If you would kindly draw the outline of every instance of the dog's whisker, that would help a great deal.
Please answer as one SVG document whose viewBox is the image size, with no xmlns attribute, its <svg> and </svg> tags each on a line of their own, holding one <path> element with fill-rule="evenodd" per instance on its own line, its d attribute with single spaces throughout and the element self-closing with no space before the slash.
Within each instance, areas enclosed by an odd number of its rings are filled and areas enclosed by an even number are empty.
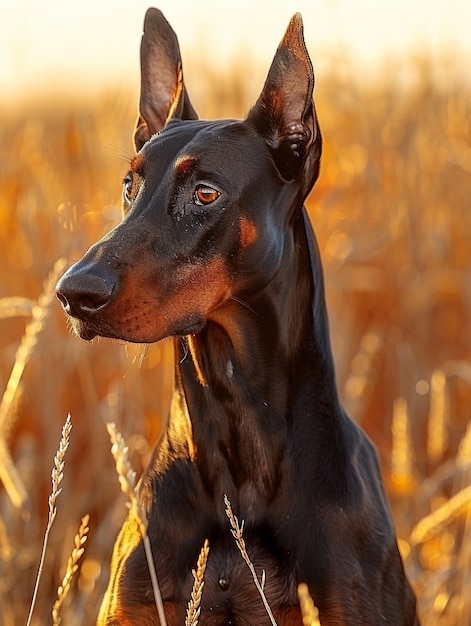
<svg viewBox="0 0 471 626">
<path fill-rule="evenodd" d="M 230 299 L 232 300 L 244 307 L 253 313 L 258 317 L 261 317 L 257 311 L 251 307 L 248 303 L 241 299 L 231 294 Z"/>
<path fill-rule="evenodd" d="M 181 345 L 184 351 L 184 353 L 182 357 L 179 362 L 181 364 L 184 362 L 187 357 L 189 353 L 189 349 L 187 340 L 182 337 L 180 340 Z"/>
<path fill-rule="evenodd" d="M 128 152 L 126 149 L 121 146 L 107 142 L 103 143 L 107 148 L 111 148 L 115 150 L 121 154 L 114 154 L 113 157 L 117 159 L 125 162 L 128 164 L 130 163 L 134 156 L 133 154 Z"/>
<path fill-rule="evenodd" d="M 141 368 L 146 357 L 149 351 L 149 344 L 143 344 L 142 348 L 140 352 L 139 361 L 139 368 Z"/>
</svg>

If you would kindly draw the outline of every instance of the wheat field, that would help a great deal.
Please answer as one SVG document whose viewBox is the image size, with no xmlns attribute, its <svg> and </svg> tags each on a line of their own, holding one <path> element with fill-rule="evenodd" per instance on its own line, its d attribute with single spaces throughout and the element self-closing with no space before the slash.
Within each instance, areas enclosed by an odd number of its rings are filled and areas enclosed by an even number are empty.
<svg viewBox="0 0 471 626">
<path fill-rule="evenodd" d="M 418 58 L 407 81 L 392 66 L 384 68 L 383 77 L 368 86 L 329 66 L 318 76 L 317 106 L 325 143 L 320 180 L 307 201 L 323 255 L 339 390 L 349 413 L 362 425 L 378 447 L 406 567 L 418 597 L 424 626 L 471 625 L 471 524 L 471 430 L 468 426 L 471 403 L 471 91 L 459 82 L 456 67 L 436 67 Z M 71 413 L 72 427 L 58 496 L 31 624 L 65 623 L 70 626 L 93 624 L 107 580 L 112 541 L 127 511 L 110 451 L 106 422 L 115 422 L 127 441 L 131 463 L 139 476 L 166 417 L 172 380 L 170 343 L 141 347 L 103 340 L 85 343 L 72 336 L 51 290 L 59 274 L 120 219 L 120 184 L 132 152 L 131 133 L 135 118 L 135 94 L 109 89 L 86 101 L 70 103 L 53 97 L 27 101 L 15 110 L 0 107 L 0 255 L 0 381 L 3 394 L 0 409 L 0 623 L 9 626 L 27 623 L 47 522 L 52 467 L 66 416 Z M 246 87 L 242 63 L 227 77 L 209 76 L 196 103 L 202 117 L 244 116 L 251 102 L 253 85 Z M 57 605 L 58 585 L 71 587 Z"/>
</svg>

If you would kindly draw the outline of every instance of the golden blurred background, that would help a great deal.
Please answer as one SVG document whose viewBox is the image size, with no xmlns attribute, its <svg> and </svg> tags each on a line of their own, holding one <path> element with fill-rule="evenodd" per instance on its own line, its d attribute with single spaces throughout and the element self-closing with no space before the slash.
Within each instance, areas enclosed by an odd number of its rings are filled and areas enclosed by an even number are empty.
<svg viewBox="0 0 471 626">
<path fill-rule="evenodd" d="M 180 38 L 189 91 L 201 117 L 243 117 L 261 88 L 274 51 L 293 12 L 303 12 L 307 40 L 316 70 L 316 102 L 325 142 L 321 176 L 307 203 L 323 254 L 339 389 L 349 413 L 363 426 L 378 447 L 408 573 L 417 592 L 423 625 L 471 625 L 470 538 L 471 388 L 471 89 L 467 67 L 468 41 L 463 34 L 471 19 L 467 3 L 450 0 L 428 6 L 423 1 L 348 4 L 345 0 L 255 3 L 170 2 L 159 3 Z M 166 415 L 172 381 L 170 343 L 145 348 L 102 340 L 86 343 L 73 338 L 51 290 L 59 273 L 120 219 L 121 181 L 132 153 L 131 132 L 134 126 L 138 83 L 138 48 L 146 3 L 90 2 L 19 2 L 2 8 L 0 44 L 0 362 L 0 623 L 9 626 L 26 624 L 46 526 L 53 462 L 67 412 L 73 424 L 55 520 L 50 533 L 32 624 L 48 624 L 81 518 L 90 513 L 87 547 L 61 610 L 62 622 L 72 626 L 93 624 L 106 581 L 112 543 L 126 511 L 111 456 L 106 421 L 115 421 L 128 443 L 135 471 L 142 472 Z"/>
</svg>

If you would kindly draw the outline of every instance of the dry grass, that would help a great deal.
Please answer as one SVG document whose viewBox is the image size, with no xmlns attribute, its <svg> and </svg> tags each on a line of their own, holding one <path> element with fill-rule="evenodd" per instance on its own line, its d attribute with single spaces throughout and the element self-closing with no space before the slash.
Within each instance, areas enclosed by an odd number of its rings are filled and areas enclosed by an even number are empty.
<svg viewBox="0 0 471 626">
<path fill-rule="evenodd" d="M 300 583 L 298 586 L 298 596 L 303 618 L 303 626 L 320 626 L 319 613 L 309 592 L 308 587 L 305 583 Z"/>
<path fill-rule="evenodd" d="M 68 559 L 64 576 L 61 583 L 58 588 L 57 593 L 57 598 L 52 609 L 52 622 L 53 626 L 60 626 L 62 619 L 60 612 L 69 592 L 73 578 L 78 569 L 80 560 L 85 551 L 84 545 L 87 541 L 89 529 L 88 525 L 89 519 L 88 513 L 82 519 L 77 533 L 74 539 L 74 547 L 71 554 Z"/>
<path fill-rule="evenodd" d="M 226 514 L 230 522 L 231 528 L 231 532 L 242 557 L 246 563 L 251 573 L 256 588 L 260 595 L 270 620 L 273 626 L 277 626 L 269 604 L 264 592 L 266 573 L 263 569 L 260 575 L 260 580 L 253 564 L 247 552 L 245 541 L 243 537 L 243 532 L 244 520 L 240 524 L 237 517 L 234 513 L 230 502 L 225 494 L 224 501 Z"/>
<path fill-rule="evenodd" d="M 70 414 L 69 414 L 63 427 L 58 449 L 54 458 L 54 465 L 51 474 L 52 490 L 48 500 L 49 509 L 47 522 L 40 559 L 38 571 L 27 621 L 27 626 L 31 625 L 38 590 L 43 571 L 49 536 L 52 526 L 57 514 L 57 510 L 56 501 L 62 490 L 60 486 L 64 476 L 65 459 L 65 455 L 70 443 L 70 434 L 72 426 Z"/>
<path fill-rule="evenodd" d="M 160 626 L 167 626 L 162 598 L 158 582 L 150 540 L 147 532 L 148 526 L 148 522 L 146 512 L 142 503 L 139 498 L 136 476 L 129 459 L 129 448 L 126 444 L 121 434 L 117 429 L 115 423 L 109 422 L 107 426 L 112 445 L 112 454 L 116 465 L 116 469 L 122 492 L 127 496 L 129 510 L 138 523 L 143 542 L 151 580 L 152 584 L 153 594 L 159 619 Z"/>
<path fill-rule="evenodd" d="M 185 623 L 185 626 L 197 626 L 201 612 L 201 601 L 204 585 L 204 577 L 209 551 L 209 541 L 206 539 L 200 553 L 197 564 L 197 569 L 192 571 L 194 582 L 190 599 L 188 605 Z"/>
<path fill-rule="evenodd" d="M 471 93 L 452 79 L 450 68 L 431 68 L 419 60 L 412 65 L 416 78 L 405 88 L 393 67 L 386 68 L 384 80 L 370 88 L 326 70 L 318 76 L 317 103 L 326 143 L 320 182 L 308 201 L 324 258 L 339 387 L 347 409 L 377 443 L 408 572 L 417 591 L 424 626 L 470 624 L 471 602 L 469 591 L 471 430 L 468 426 L 471 405 L 470 238 L 471 226 Z M 128 442 L 130 459 L 138 475 L 144 466 L 167 411 L 172 377 L 169 343 L 145 348 L 118 345 L 107 341 L 81 342 L 71 336 L 46 281 L 58 259 L 72 260 L 119 219 L 120 184 L 131 149 L 130 131 L 134 120 L 135 94 L 113 94 L 70 107 L 49 101 L 28 104 L 14 113 L 0 110 L 0 248 L 3 254 L 0 281 L 0 383 L 5 392 L 0 413 L 0 451 L 3 487 L 0 492 L 0 622 L 6 626 L 26 624 L 47 520 L 50 466 L 63 418 L 70 410 L 74 419 L 74 436 L 69 449 L 60 506 L 51 532 L 32 624 L 48 624 L 80 518 L 91 513 L 87 545 L 60 616 L 70 626 L 92 624 L 105 587 L 111 547 L 125 510 L 108 444 L 105 422 L 115 421 Z M 248 107 L 241 66 L 233 83 L 211 80 L 199 90 L 208 98 L 196 103 L 204 117 L 242 115 Z M 445 77 L 438 88 L 432 75 Z"/>
</svg>

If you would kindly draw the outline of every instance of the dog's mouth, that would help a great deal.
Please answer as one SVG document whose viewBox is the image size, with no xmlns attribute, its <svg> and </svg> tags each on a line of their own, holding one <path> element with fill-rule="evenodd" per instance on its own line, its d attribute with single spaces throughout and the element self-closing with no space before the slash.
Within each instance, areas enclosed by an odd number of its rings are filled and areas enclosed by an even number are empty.
<svg viewBox="0 0 471 626">
<path fill-rule="evenodd" d="M 178 336 L 183 337 L 181 336 L 195 335 L 202 331 L 206 324 L 205 320 L 201 319 L 187 325 L 183 326 L 179 329 L 176 329 L 172 334 L 172 336 Z"/>
<path fill-rule="evenodd" d="M 90 341 L 97 337 L 100 337 L 134 343 L 155 343 L 169 337 L 182 337 L 190 335 L 195 335 L 202 331 L 206 325 L 206 320 L 201 316 L 196 314 L 192 314 L 183 319 L 176 322 L 168 329 L 161 329 L 145 327 L 141 327 L 131 324 L 127 325 L 126 323 L 115 325 L 103 320 L 85 320 L 75 317 L 69 316 L 69 320 L 74 333 L 83 340 Z"/>
<path fill-rule="evenodd" d="M 96 324 L 84 321 L 75 317 L 69 315 L 68 318 L 71 327 L 75 335 L 81 339 L 86 341 L 90 341 L 99 336 L 109 338 L 117 338 L 110 333 L 105 331 L 101 326 Z"/>
</svg>

